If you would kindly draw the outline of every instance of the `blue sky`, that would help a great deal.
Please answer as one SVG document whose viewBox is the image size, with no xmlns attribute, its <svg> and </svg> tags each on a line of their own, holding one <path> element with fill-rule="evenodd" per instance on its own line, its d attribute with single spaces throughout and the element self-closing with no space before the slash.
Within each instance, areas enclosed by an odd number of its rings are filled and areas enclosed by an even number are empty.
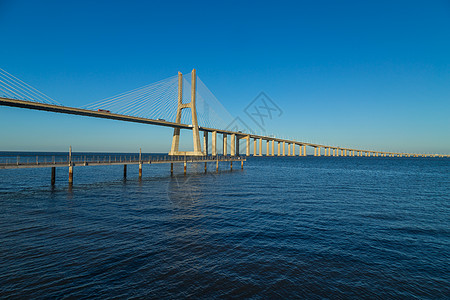
<svg viewBox="0 0 450 300">
<path fill-rule="evenodd" d="M 80 106 L 175 75 L 179 71 L 187 73 L 196 68 L 199 76 L 232 115 L 245 117 L 244 108 L 263 90 L 283 111 L 282 117 L 272 119 L 265 126 L 266 132 L 305 141 L 378 150 L 450 153 L 450 3 L 446 1 L 280 1 L 273 2 L 225 1 L 218 3 L 211 1 L 40 1 L 0 0 L 0 67 L 68 106 Z M 34 150 L 65 151 L 70 144 L 78 151 L 136 151 L 141 147 L 147 152 L 168 152 L 172 131 L 164 128 L 0 107 L 0 150 Z"/>
</svg>

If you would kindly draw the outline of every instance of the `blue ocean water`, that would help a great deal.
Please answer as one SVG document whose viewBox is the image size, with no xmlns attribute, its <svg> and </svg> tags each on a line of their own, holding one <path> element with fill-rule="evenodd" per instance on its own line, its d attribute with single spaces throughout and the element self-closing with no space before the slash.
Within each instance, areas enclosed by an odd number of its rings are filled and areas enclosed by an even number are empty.
<svg viewBox="0 0 450 300">
<path fill-rule="evenodd" d="M 237 167 L 231 172 L 228 164 L 222 163 L 217 174 L 213 163 L 205 175 L 202 164 L 188 166 L 188 175 L 183 175 L 182 165 L 175 165 L 175 174 L 170 176 L 170 165 L 144 165 L 142 180 L 138 180 L 138 166 L 128 166 L 128 178 L 124 181 L 122 166 L 98 167 L 75 167 L 73 188 L 67 185 L 67 168 L 58 168 L 55 188 L 50 186 L 50 169 L 0 170 L 0 298 L 85 298 L 90 297 L 147 298 L 249 298 L 450 298 L 450 160 L 442 158 L 270 157 L 248 158 L 243 170 Z"/>
</svg>

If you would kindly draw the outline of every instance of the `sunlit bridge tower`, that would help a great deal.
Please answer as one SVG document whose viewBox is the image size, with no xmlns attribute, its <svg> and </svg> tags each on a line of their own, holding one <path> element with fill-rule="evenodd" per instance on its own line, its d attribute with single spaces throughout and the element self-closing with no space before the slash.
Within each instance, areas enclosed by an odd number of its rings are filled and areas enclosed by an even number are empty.
<svg viewBox="0 0 450 300">
<path fill-rule="evenodd" d="M 206 149 L 202 153 L 201 147 L 199 131 L 199 127 L 197 118 L 196 103 L 196 71 L 197 70 L 193 69 L 191 74 L 192 78 L 191 83 L 191 101 L 188 103 L 183 103 L 182 99 L 183 90 L 182 92 L 183 80 L 182 73 L 178 71 L 178 105 L 177 110 L 176 119 L 175 123 L 181 124 L 182 109 L 189 108 L 191 109 L 192 119 L 193 145 L 193 151 L 186 152 L 182 151 L 179 151 L 180 128 L 174 128 L 171 150 L 168 155 L 182 155 L 201 156 L 206 155 Z"/>
</svg>

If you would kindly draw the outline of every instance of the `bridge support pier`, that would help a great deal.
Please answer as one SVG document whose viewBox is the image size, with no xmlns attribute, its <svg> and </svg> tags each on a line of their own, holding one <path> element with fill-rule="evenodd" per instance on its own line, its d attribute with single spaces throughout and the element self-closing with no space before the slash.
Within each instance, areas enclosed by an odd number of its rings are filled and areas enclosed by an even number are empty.
<svg viewBox="0 0 450 300">
<path fill-rule="evenodd" d="M 270 144 L 270 140 L 266 140 L 266 156 L 270 156 L 270 152 L 269 148 Z"/>
<path fill-rule="evenodd" d="M 259 141 L 259 156 L 262 156 L 262 138 L 260 138 Z"/>
<path fill-rule="evenodd" d="M 283 140 L 282 145 L 282 156 L 285 156 L 285 143 Z"/>
<path fill-rule="evenodd" d="M 51 185 L 54 186 L 55 184 L 55 177 L 56 169 L 57 168 L 53 167 L 51 169 Z"/>
<path fill-rule="evenodd" d="M 231 147 L 230 151 L 231 149 L 230 154 L 230 156 L 235 156 L 236 154 L 235 148 L 236 142 L 236 136 L 235 134 L 231 134 L 230 149 Z"/>
<path fill-rule="evenodd" d="M 256 156 L 257 154 L 257 141 L 255 137 L 253 143 L 254 144 L 253 147 L 253 156 Z"/>
<path fill-rule="evenodd" d="M 246 156 L 250 156 L 250 136 L 248 136 L 244 139 L 246 139 Z"/>
<path fill-rule="evenodd" d="M 279 141 L 278 143 L 278 147 L 277 156 L 280 156 L 281 154 L 281 153 L 280 150 L 281 152 L 280 147 L 281 145 Z"/>
<path fill-rule="evenodd" d="M 275 143 L 274 145 L 275 141 L 273 139 L 272 141 L 272 145 L 271 149 L 272 147 L 271 156 L 274 156 L 275 155 L 274 150 L 275 152 Z"/>
<path fill-rule="evenodd" d="M 223 134 L 223 155 L 226 156 L 227 154 L 227 134 Z"/>
<path fill-rule="evenodd" d="M 208 132 L 206 131 L 204 131 L 203 142 L 203 151 L 204 155 L 208 156 L 207 155 L 209 154 L 208 147 Z"/>
<path fill-rule="evenodd" d="M 212 134 L 212 156 L 216 156 L 217 154 L 217 131 L 213 131 Z"/>
<path fill-rule="evenodd" d="M 295 148 L 296 144 L 292 144 L 292 156 L 295 156 Z"/>
</svg>

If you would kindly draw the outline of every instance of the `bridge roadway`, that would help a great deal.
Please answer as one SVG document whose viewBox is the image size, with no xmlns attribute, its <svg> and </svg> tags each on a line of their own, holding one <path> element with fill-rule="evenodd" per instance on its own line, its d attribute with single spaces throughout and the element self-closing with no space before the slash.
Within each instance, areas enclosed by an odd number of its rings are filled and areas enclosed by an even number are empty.
<svg viewBox="0 0 450 300">
<path fill-rule="evenodd" d="M 213 128 L 199 127 L 199 131 L 213 133 L 213 143 L 217 142 L 215 138 L 218 133 L 224 135 L 224 142 L 226 143 L 226 135 L 232 136 L 232 141 L 234 138 L 241 139 L 247 139 L 247 149 L 246 156 L 250 155 L 250 139 L 254 139 L 254 156 L 262 156 L 262 140 L 267 142 L 266 155 L 271 156 L 275 156 L 274 143 L 278 143 L 278 156 L 285 156 L 285 145 L 288 145 L 287 155 L 291 156 L 295 155 L 295 145 L 300 146 L 300 156 L 306 156 L 305 146 L 314 148 L 314 156 L 321 156 L 321 149 L 325 149 L 325 156 L 359 156 L 418 157 L 449 157 L 449 155 L 405 153 L 378 151 L 339 147 L 320 144 L 316 144 L 253 134 Z M 76 115 L 115 120 L 161 126 L 191 130 L 193 125 L 175 123 L 163 120 L 158 120 L 131 116 L 102 111 L 98 111 L 34 102 L 0 97 L 0 105 L 5 106 L 22 108 Z M 270 154 L 269 142 L 272 142 L 272 154 Z M 256 141 L 259 141 L 259 154 L 257 150 L 258 146 Z M 232 151 L 231 155 L 234 155 L 233 151 L 234 147 L 232 142 Z M 224 148 L 224 156 L 227 152 Z M 213 147 L 213 156 L 215 151 Z"/>
</svg>

